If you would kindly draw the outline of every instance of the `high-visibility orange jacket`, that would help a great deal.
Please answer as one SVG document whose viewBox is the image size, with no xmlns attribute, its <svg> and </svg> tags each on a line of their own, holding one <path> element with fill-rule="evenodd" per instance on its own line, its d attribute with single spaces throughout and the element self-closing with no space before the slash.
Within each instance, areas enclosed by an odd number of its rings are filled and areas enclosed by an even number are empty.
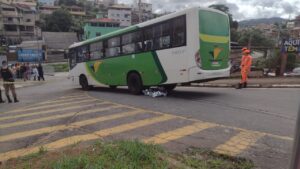
<svg viewBox="0 0 300 169">
<path fill-rule="evenodd" d="M 252 56 L 248 54 L 246 54 L 242 56 L 241 66 L 241 70 L 244 71 L 249 72 L 251 68 L 252 62 Z"/>
</svg>

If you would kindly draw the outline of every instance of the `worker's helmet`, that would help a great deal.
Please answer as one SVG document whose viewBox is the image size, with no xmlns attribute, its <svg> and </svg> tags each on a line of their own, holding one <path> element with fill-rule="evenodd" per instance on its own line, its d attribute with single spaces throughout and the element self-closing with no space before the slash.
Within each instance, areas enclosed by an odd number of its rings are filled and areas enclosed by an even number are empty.
<svg viewBox="0 0 300 169">
<path fill-rule="evenodd" d="M 250 54 L 251 51 L 247 49 L 248 50 L 244 50 L 243 53 L 248 54 Z"/>
<path fill-rule="evenodd" d="M 243 47 L 242 50 L 243 52 L 249 49 L 247 47 Z"/>
</svg>

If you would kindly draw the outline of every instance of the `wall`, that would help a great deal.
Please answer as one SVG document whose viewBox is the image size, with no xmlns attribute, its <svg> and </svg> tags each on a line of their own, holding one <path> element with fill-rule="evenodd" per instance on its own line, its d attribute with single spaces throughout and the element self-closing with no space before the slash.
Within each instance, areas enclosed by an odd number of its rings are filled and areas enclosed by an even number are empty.
<svg viewBox="0 0 300 169">
<path fill-rule="evenodd" d="M 96 34 L 97 33 L 101 33 L 101 35 L 102 35 L 115 31 L 120 29 L 121 28 L 113 27 L 97 27 L 91 26 L 87 24 L 86 24 L 84 28 L 84 39 L 90 39 L 96 37 L 97 37 Z"/>
</svg>

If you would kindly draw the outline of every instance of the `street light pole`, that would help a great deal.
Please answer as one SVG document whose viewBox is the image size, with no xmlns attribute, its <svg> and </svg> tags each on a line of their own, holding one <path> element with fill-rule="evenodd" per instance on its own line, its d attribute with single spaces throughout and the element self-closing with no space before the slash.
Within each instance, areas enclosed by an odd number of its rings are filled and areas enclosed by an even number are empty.
<svg viewBox="0 0 300 169">
<path fill-rule="evenodd" d="M 142 13 L 141 8 L 141 0 L 138 0 L 138 4 L 139 16 L 139 23 L 143 22 L 142 21 L 141 16 L 142 15 L 141 11 Z"/>
</svg>

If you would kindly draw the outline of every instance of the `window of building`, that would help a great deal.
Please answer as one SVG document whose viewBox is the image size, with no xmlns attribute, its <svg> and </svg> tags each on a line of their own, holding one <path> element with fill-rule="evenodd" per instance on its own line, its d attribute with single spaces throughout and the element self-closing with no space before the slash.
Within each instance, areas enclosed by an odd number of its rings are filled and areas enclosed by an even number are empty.
<svg viewBox="0 0 300 169">
<path fill-rule="evenodd" d="M 125 19 L 126 18 L 129 18 L 130 16 L 130 14 L 124 14 Z"/>
<path fill-rule="evenodd" d="M 13 19 L 12 17 L 8 17 L 7 20 L 8 21 L 10 22 L 14 20 Z"/>
<path fill-rule="evenodd" d="M 97 60 L 103 58 L 104 54 L 103 56 L 103 42 L 97 42 L 90 45 L 90 56 L 91 60 Z"/>
<path fill-rule="evenodd" d="M 137 53 L 143 51 L 143 47 L 142 42 L 143 41 L 142 32 L 140 31 L 136 31 L 138 32 L 129 33 L 122 36 L 122 53 L 125 54 Z"/>
<path fill-rule="evenodd" d="M 107 47 L 105 51 L 105 56 L 107 57 L 111 57 L 120 55 L 121 51 L 120 44 L 120 37 L 115 37 L 113 38 L 112 38 L 108 40 L 107 41 Z"/>
<path fill-rule="evenodd" d="M 26 19 L 26 22 L 31 22 L 31 19 Z"/>
<path fill-rule="evenodd" d="M 117 17 L 120 17 L 120 14 L 116 14 Z"/>
<path fill-rule="evenodd" d="M 97 25 L 97 23 L 91 23 L 91 27 L 92 26 L 96 27 Z"/>
</svg>

